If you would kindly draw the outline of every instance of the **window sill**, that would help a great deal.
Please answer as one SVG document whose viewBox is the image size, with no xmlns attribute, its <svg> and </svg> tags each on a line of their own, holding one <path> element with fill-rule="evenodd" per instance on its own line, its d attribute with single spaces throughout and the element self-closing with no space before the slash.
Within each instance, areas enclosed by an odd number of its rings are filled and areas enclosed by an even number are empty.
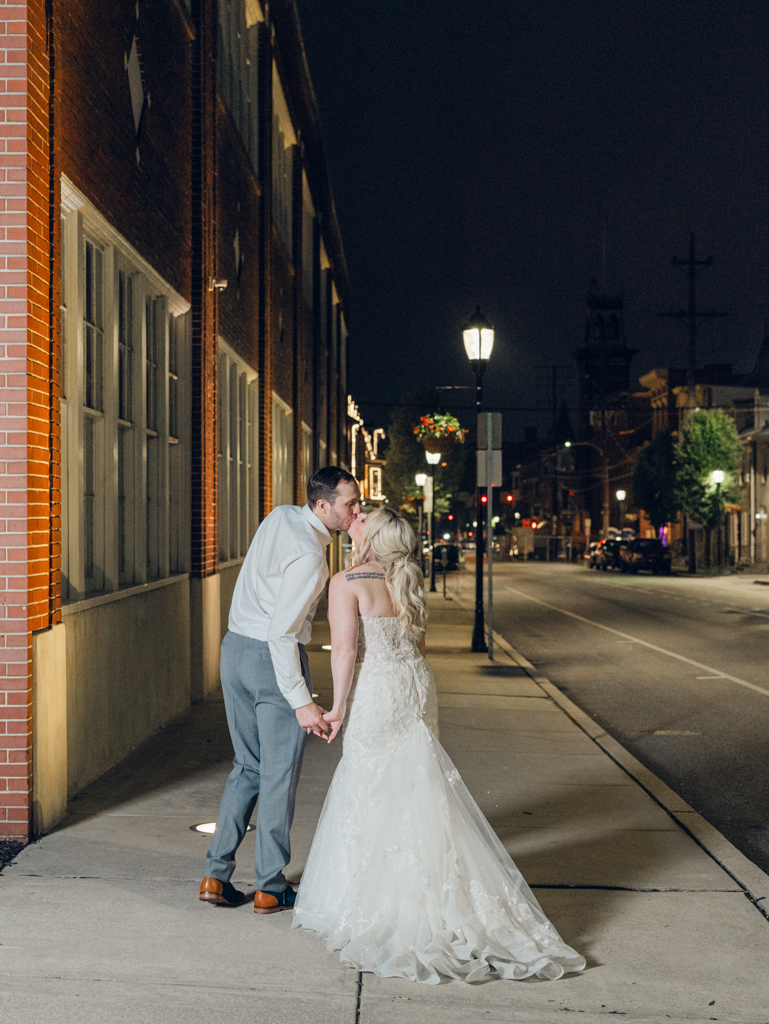
<svg viewBox="0 0 769 1024">
<path fill-rule="evenodd" d="M 113 592 L 97 594 L 91 597 L 69 603 L 63 604 L 61 610 L 62 616 L 66 616 L 119 600 L 141 594 L 189 579 L 189 573 L 175 575 L 141 584 L 127 586 Z"/>
<path fill-rule="evenodd" d="M 221 572 L 221 571 L 239 566 L 243 563 L 245 556 L 241 556 L 236 558 L 225 561 L 220 561 L 218 564 L 218 571 Z"/>
</svg>

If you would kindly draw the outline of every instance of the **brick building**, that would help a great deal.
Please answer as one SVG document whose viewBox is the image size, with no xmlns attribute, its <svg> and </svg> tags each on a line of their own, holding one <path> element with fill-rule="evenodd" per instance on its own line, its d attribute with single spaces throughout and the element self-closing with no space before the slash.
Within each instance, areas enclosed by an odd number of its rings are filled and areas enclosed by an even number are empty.
<svg viewBox="0 0 769 1024">
<path fill-rule="evenodd" d="M 0 560 L 3 622 L 0 664 L 0 837 L 43 833 L 63 815 L 67 800 L 192 702 L 215 695 L 218 685 L 218 647 L 239 566 L 257 524 L 277 504 L 301 500 L 307 476 L 319 465 L 350 462 L 346 371 L 349 289 L 345 261 L 323 155 L 317 110 L 293 0 L 111 0 L 34 0 L 18 5 L 0 0 L 1 66 L 0 368 L 2 509 Z"/>
</svg>

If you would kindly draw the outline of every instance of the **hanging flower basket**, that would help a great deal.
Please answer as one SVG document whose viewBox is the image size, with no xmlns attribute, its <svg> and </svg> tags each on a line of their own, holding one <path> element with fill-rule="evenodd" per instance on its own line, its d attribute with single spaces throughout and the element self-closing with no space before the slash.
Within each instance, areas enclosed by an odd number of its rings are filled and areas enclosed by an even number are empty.
<svg viewBox="0 0 769 1024">
<path fill-rule="evenodd" d="M 434 414 L 420 417 L 420 424 L 413 429 L 417 439 L 429 453 L 449 454 L 457 443 L 464 443 L 467 430 L 463 429 L 456 418 L 447 414 Z"/>
</svg>

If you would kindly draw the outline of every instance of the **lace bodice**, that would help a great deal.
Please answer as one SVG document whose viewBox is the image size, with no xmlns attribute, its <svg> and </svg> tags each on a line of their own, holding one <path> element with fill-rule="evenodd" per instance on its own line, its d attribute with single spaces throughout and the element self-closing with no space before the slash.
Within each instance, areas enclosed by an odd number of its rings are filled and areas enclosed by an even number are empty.
<svg viewBox="0 0 769 1024">
<path fill-rule="evenodd" d="M 368 662 L 379 662 L 395 660 L 409 660 L 420 657 L 416 641 L 410 634 L 401 637 L 398 617 L 382 616 L 374 616 L 368 617 L 360 616 L 360 624 L 358 634 L 357 663 Z"/>
</svg>

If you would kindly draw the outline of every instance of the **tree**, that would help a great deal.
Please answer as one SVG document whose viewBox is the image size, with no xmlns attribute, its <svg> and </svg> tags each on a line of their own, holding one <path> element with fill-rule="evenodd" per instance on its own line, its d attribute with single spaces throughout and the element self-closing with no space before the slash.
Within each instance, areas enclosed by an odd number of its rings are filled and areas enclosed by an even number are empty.
<svg viewBox="0 0 769 1024">
<path fill-rule="evenodd" d="M 725 520 L 725 503 L 739 499 L 739 493 L 735 486 L 736 477 L 740 464 L 742 447 L 734 421 L 721 409 L 696 410 L 689 415 L 682 429 L 676 451 L 676 459 L 678 464 L 677 483 L 678 502 L 682 511 L 699 521 L 706 530 L 706 563 L 710 568 L 711 531 Z M 719 469 L 724 475 L 722 484 L 713 480 L 713 473 Z"/>
<path fill-rule="evenodd" d="M 416 473 L 434 473 L 434 512 L 437 517 L 449 512 L 453 496 L 461 489 L 469 444 L 456 444 L 452 453 L 442 459 L 447 465 L 428 466 L 423 445 L 415 439 L 414 428 L 420 423 L 420 416 L 434 411 L 435 394 L 432 390 L 405 397 L 408 405 L 401 406 L 394 411 L 387 433 L 388 443 L 384 473 L 384 490 L 392 506 L 409 515 L 415 515 L 423 491 L 416 485 L 415 478 Z"/>
<path fill-rule="evenodd" d="M 642 447 L 636 456 L 632 484 L 632 491 L 634 503 L 643 510 L 657 533 L 662 525 L 675 520 L 678 512 L 678 497 L 676 489 L 676 450 L 672 434 L 668 429 L 658 433 L 653 440 Z"/>
</svg>

